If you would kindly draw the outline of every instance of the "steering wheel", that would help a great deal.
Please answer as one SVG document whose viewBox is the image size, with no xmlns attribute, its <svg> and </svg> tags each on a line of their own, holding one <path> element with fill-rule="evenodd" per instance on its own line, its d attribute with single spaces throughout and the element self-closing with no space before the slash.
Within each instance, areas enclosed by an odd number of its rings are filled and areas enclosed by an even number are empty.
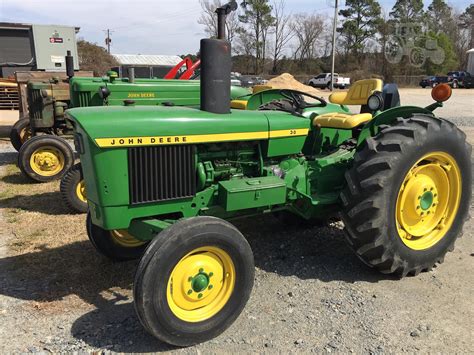
<svg viewBox="0 0 474 355">
<path fill-rule="evenodd" d="M 283 97 L 289 100 L 299 109 L 303 109 L 311 107 L 324 107 L 328 104 L 323 98 L 319 97 L 299 91 L 295 90 L 281 89 L 279 92 Z M 317 104 L 309 104 L 304 101 L 303 96 L 307 96 L 320 102 Z"/>
</svg>

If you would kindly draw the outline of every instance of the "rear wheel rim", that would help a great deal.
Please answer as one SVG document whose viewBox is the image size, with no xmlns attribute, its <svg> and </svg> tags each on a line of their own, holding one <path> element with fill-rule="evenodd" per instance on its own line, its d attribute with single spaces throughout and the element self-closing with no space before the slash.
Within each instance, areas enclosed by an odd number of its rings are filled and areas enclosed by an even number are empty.
<svg viewBox="0 0 474 355">
<path fill-rule="evenodd" d="M 43 176 L 54 176 L 61 172 L 64 168 L 65 164 L 65 159 L 64 155 L 58 148 L 51 146 L 47 146 L 36 149 L 30 157 L 30 165 L 32 170 L 37 174 Z"/>
<path fill-rule="evenodd" d="M 176 265 L 172 271 L 169 278 L 167 288 L 167 301 L 170 309 L 175 316 L 180 319 L 187 322 L 200 322 L 208 319 L 212 317 L 222 310 L 229 300 L 234 290 L 236 277 L 234 264 L 229 254 L 221 248 L 208 246 L 193 250 L 181 259 Z"/>
<path fill-rule="evenodd" d="M 416 162 L 406 175 L 399 192 L 396 205 L 396 217 L 398 235 L 406 246 L 414 250 L 424 250 L 433 246 L 443 239 L 451 227 L 459 208 L 462 189 L 462 183 L 460 170 L 454 158 L 445 152 L 434 152 L 426 155 Z"/>
</svg>

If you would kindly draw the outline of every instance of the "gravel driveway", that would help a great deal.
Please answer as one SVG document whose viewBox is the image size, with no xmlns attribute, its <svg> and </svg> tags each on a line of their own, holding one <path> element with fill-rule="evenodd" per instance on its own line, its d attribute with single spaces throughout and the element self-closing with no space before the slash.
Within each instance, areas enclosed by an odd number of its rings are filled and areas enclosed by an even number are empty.
<svg viewBox="0 0 474 355">
<path fill-rule="evenodd" d="M 207 343 L 185 349 L 173 349 L 147 335 L 135 316 L 131 288 L 136 262 L 114 264 L 96 254 L 86 239 L 82 226 L 84 216 L 69 216 L 60 205 L 47 211 L 34 199 L 23 196 L 17 200 L 0 192 L 0 346 L 3 353 L 44 351 L 59 352 L 106 350 L 121 352 L 158 352 L 166 350 L 188 353 L 245 352 L 355 352 L 359 353 L 428 352 L 451 353 L 472 351 L 474 344 L 473 323 L 474 305 L 474 223 L 472 219 L 466 223 L 464 237 L 457 242 L 455 250 L 447 256 L 444 263 L 430 272 L 400 280 L 382 275 L 363 265 L 346 246 L 339 221 L 323 228 L 302 229 L 285 227 L 270 216 L 235 222 L 248 239 L 255 254 L 256 268 L 255 286 L 249 303 L 235 324 L 221 336 Z M 474 106 L 466 104 L 474 98 L 474 91 L 463 90 L 471 94 L 458 99 L 456 94 L 439 115 L 452 119 L 467 133 L 470 141 L 474 145 Z M 38 185 L 25 185 L 12 166 L 17 156 L 6 141 L 0 141 L 0 180 L 4 187 L 20 184 L 34 194 Z M 405 103 L 424 103 L 428 90 L 421 93 L 419 89 L 413 92 L 404 91 Z M 36 232 L 24 237 L 20 216 L 22 212 Z M 55 188 L 52 184 L 51 190 L 34 196 L 54 200 Z M 61 222 L 61 228 L 51 231 L 52 220 Z M 47 233 L 56 239 L 46 243 L 42 238 Z M 18 209 L 12 208 L 12 203 L 18 204 Z"/>
</svg>

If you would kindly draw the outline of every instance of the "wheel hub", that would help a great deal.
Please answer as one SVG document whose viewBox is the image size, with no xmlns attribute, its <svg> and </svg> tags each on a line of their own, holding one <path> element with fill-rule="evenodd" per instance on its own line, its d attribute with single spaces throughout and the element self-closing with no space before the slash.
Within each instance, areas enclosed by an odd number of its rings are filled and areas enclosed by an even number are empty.
<svg viewBox="0 0 474 355">
<path fill-rule="evenodd" d="M 193 277 L 191 277 L 191 287 L 193 291 L 199 293 L 203 291 L 207 288 L 208 288 L 210 281 L 210 276 L 203 272 L 200 272 L 200 273 Z"/>
</svg>

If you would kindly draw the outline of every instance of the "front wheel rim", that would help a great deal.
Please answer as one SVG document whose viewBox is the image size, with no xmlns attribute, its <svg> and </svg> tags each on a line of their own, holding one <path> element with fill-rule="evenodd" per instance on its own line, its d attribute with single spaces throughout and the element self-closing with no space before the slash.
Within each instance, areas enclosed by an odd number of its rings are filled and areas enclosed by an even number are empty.
<svg viewBox="0 0 474 355">
<path fill-rule="evenodd" d="M 407 174 L 401 186 L 396 203 L 396 217 L 398 235 L 406 246 L 414 250 L 424 250 L 433 246 L 443 239 L 452 226 L 460 204 L 462 189 L 462 183 L 460 170 L 454 158 L 446 152 L 434 152 L 424 156 L 415 163 Z"/>
<path fill-rule="evenodd" d="M 85 184 L 84 180 L 80 180 L 76 186 L 76 194 L 78 198 L 81 202 L 87 202 Z"/>
<path fill-rule="evenodd" d="M 189 253 L 180 260 L 173 269 L 170 275 L 167 286 L 167 302 L 172 313 L 178 318 L 187 322 L 200 322 L 208 319 L 212 317 L 222 310 L 229 300 L 234 290 L 236 276 L 234 264 L 229 254 L 221 248 L 208 246 L 196 249 Z"/>
<path fill-rule="evenodd" d="M 113 241 L 117 244 L 122 247 L 129 248 L 135 248 L 143 246 L 146 242 L 138 240 L 125 230 L 112 230 L 111 232 L 110 230 L 110 235 Z"/>
<path fill-rule="evenodd" d="M 51 146 L 46 146 L 37 149 L 33 152 L 30 158 L 30 165 L 32 170 L 37 174 L 41 176 L 54 176 L 61 172 L 64 168 L 65 164 L 65 159 L 64 155 L 58 148 Z"/>
</svg>

